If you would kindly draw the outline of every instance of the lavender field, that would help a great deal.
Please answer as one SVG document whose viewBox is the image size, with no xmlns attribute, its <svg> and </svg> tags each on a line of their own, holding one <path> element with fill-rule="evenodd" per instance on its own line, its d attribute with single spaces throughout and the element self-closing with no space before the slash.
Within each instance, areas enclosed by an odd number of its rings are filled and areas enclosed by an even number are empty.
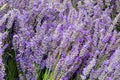
<svg viewBox="0 0 120 80">
<path fill-rule="evenodd" d="M 0 80 L 120 80 L 120 0 L 0 0 Z"/>
</svg>

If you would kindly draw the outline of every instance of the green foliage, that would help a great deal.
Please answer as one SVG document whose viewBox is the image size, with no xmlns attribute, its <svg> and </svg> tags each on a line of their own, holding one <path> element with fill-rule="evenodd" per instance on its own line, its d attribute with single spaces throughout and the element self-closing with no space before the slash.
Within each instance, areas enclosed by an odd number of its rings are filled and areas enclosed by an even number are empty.
<svg viewBox="0 0 120 80">
<path fill-rule="evenodd" d="M 61 56 L 61 49 L 60 52 L 57 56 L 57 58 L 53 69 L 52 72 L 48 69 L 47 68 L 43 77 L 43 80 L 55 80 L 55 71 L 58 63 Z"/>
<path fill-rule="evenodd" d="M 116 29 L 119 33 L 120 31 L 120 21 L 119 23 L 116 27 Z"/>
<path fill-rule="evenodd" d="M 4 4 L 1 8 L 0 6 L 0 11 L 4 10 L 6 8 L 7 4 Z"/>
<path fill-rule="evenodd" d="M 98 62 L 97 66 L 94 68 L 96 69 L 100 68 L 103 62 L 104 61 L 109 57 L 107 55 L 103 55 Z"/>
<path fill-rule="evenodd" d="M 15 54 L 14 50 L 13 50 L 6 52 L 4 56 L 3 55 L 5 66 L 6 71 L 6 75 L 5 79 L 8 80 L 17 80 L 18 78 L 18 73 L 17 64 L 15 60 Z"/>
</svg>

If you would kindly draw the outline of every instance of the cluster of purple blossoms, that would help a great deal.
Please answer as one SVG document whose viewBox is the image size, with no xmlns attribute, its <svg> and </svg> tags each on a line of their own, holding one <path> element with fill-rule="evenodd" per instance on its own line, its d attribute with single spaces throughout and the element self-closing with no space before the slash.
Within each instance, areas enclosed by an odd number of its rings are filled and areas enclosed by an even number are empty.
<svg viewBox="0 0 120 80">
<path fill-rule="evenodd" d="M 19 68 L 19 76 L 20 80 L 23 80 L 25 76 L 27 80 L 37 80 L 38 76 L 39 76 L 36 70 L 36 64 L 39 65 L 39 69 L 41 70 L 46 68 L 52 71 L 54 70 L 54 80 L 70 80 L 73 76 L 78 77 L 78 80 L 87 80 L 85 79 L 94 80 L 120 80 L 120 58 L 119 60 L 120 54 L 120 32 L 115 28 L 119 27 L 120 13 L 119 14 L 120 8 L 120 0 L 1 0 L 0 3 L 0 80 L 4 80 L 5 74 L 5 70 L 2 55 L 4 55 L 5 49 L 9 46 L 8 37 L 12 37 L 11 41 L 12 46 L 11 48 L 15 50 L 16 54 L 16 58 L 17 64 Z M 12 33 L 9 32 L 12 31 Z"/>
</svg>

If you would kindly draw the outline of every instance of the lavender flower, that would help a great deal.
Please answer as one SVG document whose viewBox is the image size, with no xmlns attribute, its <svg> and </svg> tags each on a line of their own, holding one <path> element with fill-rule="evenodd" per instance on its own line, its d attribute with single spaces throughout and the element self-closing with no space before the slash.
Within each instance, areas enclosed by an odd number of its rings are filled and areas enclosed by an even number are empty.
<svg viewBox="0 0 120 80">
<path fill-rule="evenodd" d="M 1 66 L 0 71 L 0 79 L 3 80 L 5 76 L 5 70 L 2 55 L 4 55 L 4 50 L 9 46 L 10 48 L 15 50 L 16 54 L 16 58 L 17 64 L 19 71 L 19 76 L 20 80 L 23 80 L 24 77 L 28 80 L 36 80 L 39 76 L 36 69 L 36 65 L 39 65 L 39 70 L 48 69 L 50 73 L 54 72 L 54 80 L 67 80 L 72 79 L 77 76 L 81 77 L 82 80 L 89 78 L 91 80 L 99 79 L 100 80 L 108 80 L 110 79 L 115 80 L 119 80 L 119 67 L 120 69 L 119 62 L 120 62 L 119 57 L 119 51 L 120 33 L 114 28 L 118 27 L 120 15 L 119 11 L 119 0 L 95 0 L 97 1 L 91 0 L 35 0 L 9 0 L 1 1 L 0 2 L 1 9 L 0 7 L 0 62 Z M 9 42 L 9 36 L 11 39 Z"/>
</svg>

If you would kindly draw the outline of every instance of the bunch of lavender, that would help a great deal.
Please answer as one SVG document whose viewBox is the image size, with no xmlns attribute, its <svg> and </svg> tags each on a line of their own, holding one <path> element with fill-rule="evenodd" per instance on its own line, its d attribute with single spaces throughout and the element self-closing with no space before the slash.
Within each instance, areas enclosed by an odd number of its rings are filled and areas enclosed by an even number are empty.
<svg viewBox="0 0 120 80">
<path fill-rule="evenodd" d="M 5 71 L 5 67 L 3 62 L 6 62 L 3 60 L 3 56 L 7 47 L 8 47 L 9 42 L 6 41 L 8 41 L 9 31 L 12 27 L 13 20 L 15 16 L 13 16 L 13 11 L 9 11 L 8 13 L 4 15 L 3 13 L 2 15 L 2 11 L 5 12 L 7 11 L 5 11 L 6 5 L 7 4 L 5 4 L 1 6 L 0 11 L 1 14 L 0 15 L 1 19 L 0 17 L 0 78 L 1 80 L 5 80 L 5 75 L 6 75 Z"/>
<path fill-rule="evenodd" d="M 120 64 L 119 55 L 120 50 L 119 47 L 120 37 L 120 33 L 115 29 L 117 28 L 120 16 L 119 10 L 119 6 L 118 4 L 119 0 L 95 0 L 97 1 L 91 0 L 33 0 L 9 0 L 11 1 L 4 0 L 6 1 L 1 1 L 0 5 L 4 3 L 8 5 L 9 11 L 1 11 L 5 13 L 0 16 L 2 17 L 0 22 L 1 36 L 5 33 L 9 34 L 8 31 L 12 29 L 12 47 L 16 52 L 16 59 L 19 69 L 19 76 L 20 80 L 22 80 L 25 78 L 28 80 L 36 80 L 39 76 L 36 69 L 36 64 L 40 66 L 39 69 L 41 70 L 47 68 L 51 74 L 52 78 L 48 75 L 47 79 L 58 80 L 69 80 L 76 75 L 78 75 L 74 77 L 79 77 L 79 80 L 84 80 L 88 79 L 93 80 L 99 79 L 100 80 L 120 80 L 119 75 L 120 69 L 119 62 Z M 0 72 L 4 75 L 1 78 L 5 75 L 4 70 L 4 66 L 2 62 L 3 67 Z M 1 44 L 11 44 L 7 42 L 3 43 L 2 40 L 5 41 L 6 35 L 5 39 L 1 38 Z M 1 46 L 0 48 L 2 55 L 5 49 Z M 5 4 L 1 9 L 4 8 Z"/>
<path fill-rule="evenodd" d="M 3 62 L 2 55 L 4 54 L 4 50 L 2 41 L 4 37 L 4 34 L 2 33 L 0 33 L 0 79 L 3 80 L 4 80 L 5 72 L 5 70 Z"/>
</svg>

